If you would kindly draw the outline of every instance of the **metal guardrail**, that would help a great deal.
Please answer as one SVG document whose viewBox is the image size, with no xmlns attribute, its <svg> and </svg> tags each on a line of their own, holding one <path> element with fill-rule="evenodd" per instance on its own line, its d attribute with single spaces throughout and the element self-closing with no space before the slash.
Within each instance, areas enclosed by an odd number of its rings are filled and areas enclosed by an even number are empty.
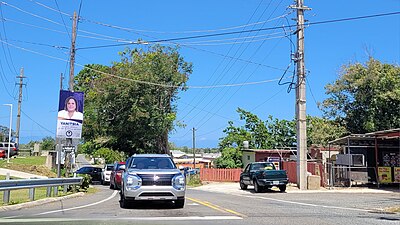
<svg viewBox="0 0 400 225">
<path fill-rule="evenodd" d="M 31 202 L 34 200 L 35 188 L 43 187 L 47 187 L 46 197 L 51 197 L 52 187 L 64 186 L 64 193 L 66 193 L 69 185 L 77 185 L 82 183 L 82 177 L 76 177 L 74 178 L 56 178 L 34 179 L 29 179 L 7 180 L 0 180 L 0 191 L 4 191 L 3 198 L 3 203 L 9 203 L 10 197 L 10 191 L 20 189 L 29 189 L 29 194 Z M 54 195 L 58 195 L 58 188 L 54 188 Z"/>
</svg>

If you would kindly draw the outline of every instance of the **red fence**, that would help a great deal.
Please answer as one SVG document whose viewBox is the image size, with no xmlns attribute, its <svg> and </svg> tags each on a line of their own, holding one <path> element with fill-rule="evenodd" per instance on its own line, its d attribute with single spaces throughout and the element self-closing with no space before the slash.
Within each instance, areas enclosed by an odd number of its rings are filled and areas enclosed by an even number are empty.
<svg viewBox="0 0 400 225">
<path fill-rule="evenodd" d="M 242 169 L 223 169 L 205 168 L 201 168 L 200 173 L 200 177 L 201 181 L 209 181 L 230 182 L 239 182 Z M 297 166 L 296 162 L 282 162 L 282 168 L 287 172 L 290 183 L 297 183 Z M 321 177 L 320 181 L 320 185 L 324 187 L 324 176 L 325 178 L 323 167 L 321 163 L 312 162 L 308 162 L 307 171 L 314 175 L 317 175 Z"/>
<path fill-rule="evenodd" d="M 282 165 L 282 169 L 286 170 L 289 180 L 290 183 L 297 183 L 297 163 L 292 161 L 288 162 L 283 162 Z M 310 162 L 308 162 L 307 165 L 307 171 L 311 173 L 312 175 L 316 175 L 320 176 L 320 185 L 323 186 L 324 186 L 324 172 L 322 163 Z"/>
<path fill-rule="evenodd" d="M 218 181 L 239 182 L 240 178 L 240 174 L 242 170 L 243 169 L 222 169 L 206 168 L 202 168 L 200 171 L 200 177 L 201 181 Z"/>
</svg>

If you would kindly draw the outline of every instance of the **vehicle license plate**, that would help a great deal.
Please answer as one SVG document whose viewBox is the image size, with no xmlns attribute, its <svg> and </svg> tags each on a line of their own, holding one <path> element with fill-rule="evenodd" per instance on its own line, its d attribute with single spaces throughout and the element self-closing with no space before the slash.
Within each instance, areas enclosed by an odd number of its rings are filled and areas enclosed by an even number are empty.
<svg viewBox="0 0 400 225">
<path fill-rule="evenodd" d="M 273 181 L 274 186 L 275 185 L 279 184 L 279 181 Z"/>
</svg>

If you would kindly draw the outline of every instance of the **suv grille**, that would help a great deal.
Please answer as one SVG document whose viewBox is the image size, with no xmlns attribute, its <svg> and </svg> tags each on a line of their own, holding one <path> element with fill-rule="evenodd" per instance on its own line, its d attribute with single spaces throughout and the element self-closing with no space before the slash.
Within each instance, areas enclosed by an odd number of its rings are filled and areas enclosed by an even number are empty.
<svg viewBox="0 0 400 225">
<path fill-rule="evenodd" d="M 159 186 L 171 186 L 172 184 L 172 178 L 176 175 L 174 174 L 138 174 L 142 179 L 142 185 L 145 186 L 154 186 L 152 185 Z"/>
<path fill-rule="evenodd" d="M 171 193 L 167 192 L 154 192 L 150 193 L 143 193 L 138 197 L 145 197 L 158 196 L 156 197 L 165 196 L 175 196 Z"/>
</svg>

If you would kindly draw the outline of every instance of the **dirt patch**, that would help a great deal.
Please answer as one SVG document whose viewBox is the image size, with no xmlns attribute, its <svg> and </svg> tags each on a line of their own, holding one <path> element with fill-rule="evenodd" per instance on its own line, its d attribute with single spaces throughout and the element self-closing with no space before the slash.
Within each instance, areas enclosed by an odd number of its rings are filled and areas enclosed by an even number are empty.
<svg viewBox="0 0 400 225">
<path fill-rule="evenodd" d="M 52 177 L 57 177 L 57 174 L 50 170 L 50 169 L 43 165 L 22 165 L 12 164 L 8 164 L 3 167 L 5 168 L 15 170 L 23 172 L 30 173 L 43 176 Z"/>
</svg>

